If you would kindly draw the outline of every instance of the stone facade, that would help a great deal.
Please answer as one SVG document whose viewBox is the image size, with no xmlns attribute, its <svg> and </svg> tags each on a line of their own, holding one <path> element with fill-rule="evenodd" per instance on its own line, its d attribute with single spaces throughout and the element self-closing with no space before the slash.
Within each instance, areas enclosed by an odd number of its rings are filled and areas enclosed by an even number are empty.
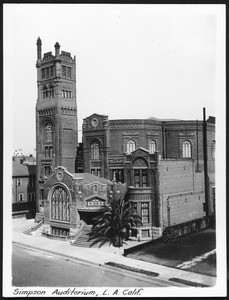
<svg viewBox="0 0 229 300">
<path fill-rule="evenodd" d="M 45 182 L 44 187 L 44 234 L 48 236 L 59 236 L 69 238 L 75 237 L 81 227 L 83 221 L 90 223 L 91 219 L 99 212 L 101 206 L 106 205 L 114 198 L 110 196 L 114 193 L 114 186 L 110 181 L 93 175 L 88 173 L 69 173 L 65 167 L 56 167 L 54 171 Z M 116 193 L 123 193 L 122 189 L 116 184 L 115 189 Z"/>
<path fill-rule="evenodd" d="M 43 57 L 41 51 L 41 41 L 38 37 L 37 44 L 37 77 L 38 95 L 36 109 L 36 124 L 37 178 L 37 209 L 42 217 L 43 213 L 44 187 L 45 178 L 47 178 L 58 165 L 62 165 L 66 167 L 68 171 L 75 172 L 75 163 L 76 151 L 78 144 L 77 106 L 76 103 L 76 67 L 75 56 L 73 59 L 70 53 L 63 51 L 60 52 L 60 47 L 59 43 L 55 43 L 55 55 L 52 55 L 52 52 L 45 53 Z"/>
</svg>

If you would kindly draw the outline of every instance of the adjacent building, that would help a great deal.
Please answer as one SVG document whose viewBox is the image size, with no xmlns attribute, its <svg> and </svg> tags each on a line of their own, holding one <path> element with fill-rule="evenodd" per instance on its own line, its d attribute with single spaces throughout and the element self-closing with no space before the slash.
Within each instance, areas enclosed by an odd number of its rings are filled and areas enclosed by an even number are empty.
<svg viewBox="0 0 229 300">
<path fill-rule="evenodd" d="M 25 214 L 29 214 L 35 217 L 36 207 L 36 165 L 25 164 L 13 160 L 12 171 L 12 212 L 13 216 Z"/>
</svg>

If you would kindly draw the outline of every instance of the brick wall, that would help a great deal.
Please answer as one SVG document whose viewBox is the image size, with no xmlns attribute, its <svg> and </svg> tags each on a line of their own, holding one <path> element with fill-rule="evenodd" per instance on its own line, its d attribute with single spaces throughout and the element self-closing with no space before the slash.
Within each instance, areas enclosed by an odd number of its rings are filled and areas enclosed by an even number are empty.
<svg viewBox="0 0 229 300">
<path fill-rule="evenodd" d="M 203 204 L 205 201 L 204 197 L 204 193 L 199 192 L 197 193 L 185 193 L 169 195 L 162 195 L 162 210 L 163 226 L 165 227 L 183 223 L 189 221 L 204 217 L 205 213 L 203 209 Z"/>
<path fill-rule="evenodd" d="M 160 193 L 162 194 L 175 193 L 182 192 L 193 191 L 195 187 L 194 185 L 195 181 L 193 180 L 195 171 L 194 169 L 194 165 L 193 161 L 189 160 L 162 160 L 160 161 L 159 161 L 160 183 Z"/>
<path fill-rule="evenodd" d="M 133 139 L 136 143 L 136 149 L 140 147 L 147 149 L 149 149 L 148 142 L 149 144 L 149 140 L 155 140 L 157 149 L 160 153 L 162 151 L 161 134 L 161 128 L 160 123 L 150 120 L 110 120 L 109 124 L 110 154 L 120 154 L 126 152 L 126 143 L 129 139 Z"/>
<path fill-rule="evenodd" d="M 203 209 L 205 200 L 203 172 L 195 172 L 194 162 L 190 160 L 162 160 L 159 162 L 160 182 L 161 208 L 162 218 L 162 227 L 171 226 L 200 218 L 206 215 Z"/>
</svg>

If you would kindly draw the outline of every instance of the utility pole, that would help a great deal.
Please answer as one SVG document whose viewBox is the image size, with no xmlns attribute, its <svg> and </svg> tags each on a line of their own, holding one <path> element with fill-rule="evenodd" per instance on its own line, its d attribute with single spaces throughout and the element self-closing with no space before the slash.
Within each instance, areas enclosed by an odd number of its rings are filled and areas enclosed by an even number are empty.
<svg viewBox="0 0 229 300">
<path fill-rule="evenodd" d="M 209 215 L 209 196 L 208 171 L 208 165 L 207 148 L 207 125 L 206 121 L 205 108 L 203 108 L 203 147 L 204 165 L 204 174 L 205 192 L 205 207 L 206 217 L 210 216 Z"/>
<path fill-rule="evenodd" d="M 198 120 L 196 120 L 196 136 L 197 150 L 197 154 L 196 152 L 197 158 L 197 167 L 196 171 L 199 172 L 199 140 L 198 142 L 199 136 L 198 130 L 199 131 L 198 125 L 199 127 Z"/>
</svg>

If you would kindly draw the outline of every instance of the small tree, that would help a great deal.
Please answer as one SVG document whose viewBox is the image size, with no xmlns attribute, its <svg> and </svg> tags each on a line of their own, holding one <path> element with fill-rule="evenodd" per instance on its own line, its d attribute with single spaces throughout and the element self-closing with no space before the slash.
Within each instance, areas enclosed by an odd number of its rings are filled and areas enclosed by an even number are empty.
<svg viewBox="0 0 229 300">
<path fill-rule="evenodd" d="M 94 240 L 90 246 L 91 247 L 97 243 L 100 243 L 99 247 L 108 242 L 115 247 L 121 247 L 125 242 L 123 241 L 129 239 L 130 231 L 131 227 L 140 224 L 142 225 L 141 217 L 135 213 L 135 211 L 132 207 L 130 201 L 124 201 L 124 199 L 120 199 L 120 200 L 112 202 L 109 206 L 103 206 L 101 214 L 95 219 L 90 234 L 89 232 L 89 237 L 88 241 Z"/>
<path fill-rule="evenodd" d="M 178 234 L 174 229 L 170 227 L 166 227 L 163 231 L 162 236 L 162 241 L 166 244 L 170 246 L 177 247 L 178 247 L 180 240 L 180 238 Z"/>
<path fill-rule="evenodd" d="M 209 224 L 210 228 L 211 228 L 215 229 L 216 227 L 215 212 L 214 212 L 210 214 L 209 219 Z"/>
</svg>

